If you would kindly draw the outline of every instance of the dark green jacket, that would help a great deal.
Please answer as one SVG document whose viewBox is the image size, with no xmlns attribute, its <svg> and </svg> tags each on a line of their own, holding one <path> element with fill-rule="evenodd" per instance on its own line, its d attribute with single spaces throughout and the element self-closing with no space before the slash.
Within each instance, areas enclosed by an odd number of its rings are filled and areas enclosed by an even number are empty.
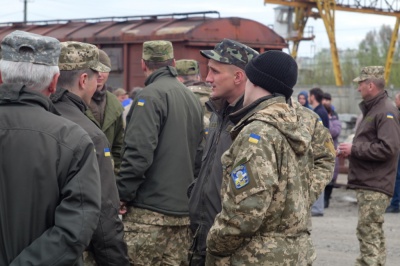
<svg viewBox="0 0 400 266">
<path fill-rule="evenodd" d="M 96 120 L 93 115 L 89 108 L 86 112 L 86 114 L 90 120 L 91 120 L 103 131 L 107 138 L 109 142 L 111 148 L 111 152 L 114 162 L 115 173 L 117 174 L 120 167 L 121 161 L 121 151 L 123 143 L 124 129 L 123 119 L 122 114 L 124 109 L 123 109 L 122 105 L 115 96 L 110 92 L 106 90 L 106 98 L 105 96 L 106 103 L 104 113 L 104 120 L 102 123 Z"/>
<path fill-rule="evenodd" d="M 121 200 L 129 203 L 129 205 L 147 209 L 169 215 L 178 216 L 188 216 L 188 200 L 186 194 L 187 187 L 193 180 L 195 164 L 196 151 L 201 142 L 203 133 L 202 107 L 195 95 L 176 79 L 176 70 L 172 67 L 164 67 L 157 70 L 149 76 L 145 82 L 146 86 L 135 100 L 127 117 L 127 125 L 124 143 L 124 150 L 119 177 L 117 183 Z"/>
<path fill-rule="evenodd" d="M 101 212 L 99 222 L 91 240 L 90 248 L 98 265 L 129 265 L 127 253 L 127 246 L 123 239 L 124 233 L 124 228 L 122 222 L 118 216 L 119 204 L 119 200 L 109 146 L 107 139 L 103 132 L 91 121 L 84 114 L 87 108 L 82 99 L 78 96 L 62 88 L 57 88 L 57 93 L 51 96 L 53 103 L 62 116 L 80 125 L 89 135 L 95 146 L 97 160 L 99 165 L 101 185 Z"/>
<path fill-rule="evenodd" d="M 4 84 L 0 86 L 0 206 L 0 265 L 74 265 L 80 258 L 82 253 L 88 245 L 98 222 L 100 207 L 100 185 L 98 165 L 92 141 L 86 132 L 76 124 L 59 116 L 50 100 L 39 93 L 25 89 L 20 85 L 11 86 Z"/>
</svg>

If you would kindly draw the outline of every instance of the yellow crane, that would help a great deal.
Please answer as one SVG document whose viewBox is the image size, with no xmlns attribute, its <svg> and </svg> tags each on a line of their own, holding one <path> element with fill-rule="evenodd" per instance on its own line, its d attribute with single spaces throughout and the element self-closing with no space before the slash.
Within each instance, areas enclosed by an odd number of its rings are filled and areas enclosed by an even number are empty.
<svg viewBox="0 0 400 266">
<path fill-rule="evenodd" d="M 400 21 L 400 0 L 264 0 L 264 4 L 274 4 L 288 6 L 294 8 L 294 28 L 297 32 L 297 37 L 287 39 L 293 41 L 292 56 L 296 59 L 299 43 L 303 38 L 304 28 L 309 17 L 322 18 L 329 38 L 335 81 L 337 86 L 343 86 L 343 81 L 340 66 L 338 52 L 336 45 L 335 32 L 335 10 L 362 13 L 383 15 L 396 17 L 396 23 L 392 35 L 385 67 L 385 77 L 386 83 L 389 79 L 395 47 L 398 37 L 398 33 Z"/>
</svg>

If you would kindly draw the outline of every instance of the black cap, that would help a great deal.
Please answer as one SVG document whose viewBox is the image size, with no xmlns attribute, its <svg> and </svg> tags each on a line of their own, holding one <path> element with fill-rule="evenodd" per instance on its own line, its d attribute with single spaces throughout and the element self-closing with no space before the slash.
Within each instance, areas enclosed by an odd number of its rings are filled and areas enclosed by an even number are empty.
<svg viewBox="0 0 400 266">
<path fill-rule="evenodd" d="M 252 59 L 246 66 L 245 71 L 248 78 L 252 83 L 272 93 L 276 93 L 283 94 L 287 99 L 290 98 L 293 92 L 293 88 L 297 81 L 298 70 L 296 61 L 289 55 L 283 52 L 272 50 L 273 51 L 268 51 Z"/>
</svg>

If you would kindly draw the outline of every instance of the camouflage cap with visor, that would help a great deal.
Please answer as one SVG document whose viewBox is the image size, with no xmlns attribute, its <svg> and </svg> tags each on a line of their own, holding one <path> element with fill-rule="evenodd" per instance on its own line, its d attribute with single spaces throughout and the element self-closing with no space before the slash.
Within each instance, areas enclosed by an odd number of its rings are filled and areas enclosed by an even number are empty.
<svg viewBox="0 0 400 266">
<path fill-rule="evenodd" d="M 147 41 L 143 43 L 143 48 L 142 59 L 146 61 L 159 62 L 163 62 L 174 58 L 172 42 L 162 40 L 158 40 L 156 41 Z"/>
<path fill-rule="evenodd" d="M 361 82 L 371 78 L 380 79 L 384 79 L 384 71 L 385 71 L 383 66 L 366 66 L 368 67 L 363 67 L 360 73 L 360 76 L 354 79 L 353 82 Z"/>
<path fill-rule="evenodd" d="M 79 42 L 71 41 L 67 42 L 61 42 L 61 54 L 59 60 L 59 66 L 60 70 L 72 70 L 91 69 L 98 72 L 110 72 L 110 68 L 106 66 L 99 61 L 99 49 L 95 46 L 91 44 Z"/>
<path fill-rule="evenodd" d="M 223 41 L 219 43 L 215 46 L 214 50 L 200 50 L 201 55 L 209 59 L 212 59 L 222 63 L 234 65 L 244 70 L 248 62 L 253 58 L 259 54 L 258 52 L 251 48 L 241 43 L 228 39 L 223 39 Z"/>
<path fill-rule="evenodd" d="M 60 53 L 60 42 L 54 38 L 31 33 L 17 30 L 12 32 L 4 37 L 1 43 L 2 56 L 2 60 L 6 61 L 19 62 L 24 62 L 42 65 L 53 66 L 57 66 Z"/>
<path fill-rule="evenodd" d="M 193 75 L 198 75 L 199 73 L 199 63 L 195 60 L 186 59 L 176 60 L 176 67 L 178 74 L 178 75 L 182 76 Z"/>
</svg>

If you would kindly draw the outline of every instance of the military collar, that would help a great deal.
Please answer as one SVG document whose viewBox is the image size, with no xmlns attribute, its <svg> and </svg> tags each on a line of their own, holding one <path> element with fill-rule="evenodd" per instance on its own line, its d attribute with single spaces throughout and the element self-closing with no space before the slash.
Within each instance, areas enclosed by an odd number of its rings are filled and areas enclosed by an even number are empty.
<svg viewBox="0 0 400 266">
<path fill-rule="evenodd" d="M 63 88 L 57 88 L 57 90 L 55 94 L 51 95 L 50 99 L 51 99 L 53 103 L 62 102 L 68 102 L 74 105 L 75 106 L 83 113 L 87 110 L 87 106 L 81 98 L 77 95 Z"/>
<path fill-rule="evenodd" d="M 55 108 L 50 99 L 39 92 L 32 90 L 28 89 L 22 84 L 8 84 L 4 83 L 0 85 L 0 105 L 3 105 L 19 103 L 33 106 L 38 105 L 42 107 L 46 110 L 57 115 L 61 115 Z"/>
</svg>

